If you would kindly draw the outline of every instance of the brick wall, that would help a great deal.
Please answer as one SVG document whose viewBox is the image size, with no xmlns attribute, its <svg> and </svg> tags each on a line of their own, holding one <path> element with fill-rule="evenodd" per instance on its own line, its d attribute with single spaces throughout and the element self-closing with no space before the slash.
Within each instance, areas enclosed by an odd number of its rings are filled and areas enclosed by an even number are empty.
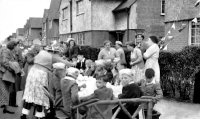
<svg viewBox="0 0 200 119">
<path fill-rule="evenodd" d="M 137 29 L 145 29 L 146 33 L 147 36 L 151 35 L 155 35 L 159 37 L 162 36 L 164 36 L 164 16 L 161 16 L 161 0 L 138 0 L 137 2 L 137 6 L 136 10 L 137 14 Z"/>
<path fill-rule="evenodd" d="M 169 44 L 167 47 L 167 50 L 172 51 L 178 51 L 182 49 L 184 47 L 188 45 L 189 45 L 189 21 L 178 21 L 180 22 L 175 22 L 175 30 L 171 30 L 171 34 L 168 35 L 174 36 L 174 38 Z M 165 27 L 166 31 L 165 30 L 166 34 L 167 34 L 167 33 L 171 27 L 174 22 L 168 22 Z M 186 27 L 180 32 L 177 30 L 180 29 L 182 24 L 186 24 Z"/>
</svg>

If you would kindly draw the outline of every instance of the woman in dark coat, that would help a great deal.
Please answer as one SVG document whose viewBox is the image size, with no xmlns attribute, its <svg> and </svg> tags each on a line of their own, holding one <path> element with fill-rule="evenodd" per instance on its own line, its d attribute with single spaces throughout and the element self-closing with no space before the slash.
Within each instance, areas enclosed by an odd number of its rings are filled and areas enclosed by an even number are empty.
<svg viewBox="0 0 200 119">
<path fill-rule="evenodd" d="M 66 58 L 68 58 L 68 60 L 72 60 L 72 56 L 77 56 L 79 51 L 79 48 L 76 44 L 74 39 L 73 38 L 69 38 L 67 42 L 68 42 L 68 47 L 65 52 L 66 53 L 64 53 Z"/>
<path fill-rule="evenodd" d="M 3 107 L 3 113 L 8 113 L 12 114 L 15 112 L 8 111 L 7 107 L 9 104 L 9 98 L 11 86 L 14 84 L 15 80 L 15 75 L 16 75 L 14 70 L 12 68 L 10 64 L 10 62 L 14 62 L 15 60 L 14 54 L 12 52 L 15 48 L 17 44 L 15 41 L 12 41 L 7 44 L 7 48 L 1 48 L 0 55 L 1 59 L 0 57 L 0 105 L 2 109 Z M 6 79 L 5 77 L 5 74 L 7 74 L 9 75 L 6 75 Z"/>
</svg>

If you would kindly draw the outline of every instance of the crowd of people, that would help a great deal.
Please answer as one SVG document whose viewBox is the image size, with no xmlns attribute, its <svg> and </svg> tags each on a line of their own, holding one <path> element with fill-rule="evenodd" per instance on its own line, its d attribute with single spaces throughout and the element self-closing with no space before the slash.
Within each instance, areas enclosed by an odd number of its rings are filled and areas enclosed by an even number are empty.
<svg viewBox="0 0 200 119">
<path fill-rule="evenodd" d="M 156 100 L 162 98 L 162 91 L 160 85 L 160 71 L 158 62 L 159 54 L 158 37 L 152 36 L 146 38 L 141 34 L 136 35 L 136 36 L 136 42 L 131 41 L 126 43 L 127 50 L 131 51 L 129 61 L 126 58 L 123 46 L 125 45 L 120 41 L 115 41 L 115 48 L 111 46 L 111 42 L 106 40 L 103 44 L 104 46 L 100 51 L 96 60 L 86 59 L 83 52 L 81 51 L 73 38 L 69 38 L 66 42 L 62 42 L 59 46 L 57 51 L 54 47 L 48 48 L 50 47 L 43 48 L 40 43 L 34 45 L 28 49 L 24 49 L 20 48 L 20 42 L 12 41 L 8 42 L 6 46 L 0 48 L 0 105 L 3 109 L 3 113 L 7 113 L 14 114 L 6 107 L 11 106 L 16 106 L 16 91 L 23 91 L 22 102 L 22 114 L 21 119 L 27 119 L 27 115 L 29 115 L 31 108 L 35 108 L 33 114 L 36 118 L 41 119 L 47 117 L 50 112 L 46 110 L 52 107 L 51 99 L 53 99 L 56 115 L 61 115 L 66 119 L 68 119 L 72 116 L 71 111 L 71 107 L 86 101 L 96 98 L 100 100 L 113 100 L 117 98 L 122 99 L 131 98 L 138 98 L 151 96 Z M 80 97 L 78 94 L 79 91 L 87 87 L 87 85 L 78 85 L 76 80 L 80 75 L 84 76 L 93 77 L 96 81 L 96 89 L 91 95 L 84 97 Z M 113 94 L 113 90 L 106 86 L 107 82 L 114 86 L 120 85 L 123 87 L 121 94 L 116 98 Z M 127 104 L 125 106 L 129 113 L 133 114 L 139 104 Z M 109 110 L 112 116 L 117 107 L 110 110 L 106 105 L 98 107 L 107 115 Z M 123 119 L 128 118 L 124 112 L 121 110 L 117 117 Z M 95 118 L 100 116 L 93 110 L 89 118 Z M 88 116 L 87 113 L 87 107 L 85 107 L 82 115 Z"/>
</svg>

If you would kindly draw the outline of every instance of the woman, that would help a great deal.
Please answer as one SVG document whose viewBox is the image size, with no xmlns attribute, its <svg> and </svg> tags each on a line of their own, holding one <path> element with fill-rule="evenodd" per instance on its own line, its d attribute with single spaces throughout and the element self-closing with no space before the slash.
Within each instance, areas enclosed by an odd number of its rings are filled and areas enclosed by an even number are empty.
<svg viewBox="0 0 200 119">
<path fill-rule="evenodd" d="M 160 50 L 157 44 L 158 42 L 158 40 L 156 36 L 151 36 L 145 41 L 145 45 L 148 47 L 146 51 L 143 55 L 146 60 L 145 67 L 145 69 L 152 68 L 155 72 L 155 77 L 153 81 L 155 83 L 160 83 L 160 69 L 158 61 L 159 55 L 159 50 Z"/>
<path fill-rule="evenodd" d="M 8 107 L 9 102 L 9 98 L 11 90 L 9 89 L 13 88 L 14 88 L 15 79 L 16 74 L 14 68 L 12 66 L 13 62 L 15 62 L 15 57 L 12 51 L 16 48 L 17 44 L 15 41 L 12 41 L 7 44 L 7 48 L 1 48 L 0 55 L 1 59 L 0 57 L 0 105 L 2 109 L 3 107 L 3 113 L 7 113 L 14 114 L 14 112 L 8 111 L 7 107 Z M 19 69 L 19 65 L 18 63 L 18 67 Z M 11 89 L 13 90 L 15 89 Z"/>
<path fill-rule="evenodd" d="M 72 56 L 77 56 L 79 51 L 79 48 L 76 44 L 74 39 L 73 38 L 69 38 L 67 42 L 68 42 L 68 48 L 66 50 L 64 54 L 65 54 L 66 58 L 68 58 L 68 60 L 72 60 Z"/>
<path fill-rule="evenodd" d="M 51 54 L 46 51 L 42 50 L 41 50 L 38 55 L 35 56 L 34 60 L 34 64 L 31 68 L 27 76 L 24 93 L 23 98 L 24 102 L 22 112 L 23 115 L 22 115 L 21 119 L 26 119 L 26 115 L 29 115 L 30 111 L 30 109 L 33 107 L 35 110 L 35 114 L 34 112 L 35 117 L 40 118 L 41 118 L 45 117 L 44 110 L 49 108 L 49 100 L 47 96 L 45 94 L 44 87 L 49 87 L 49 85 L 48 85 L 52 77 L 52 64 L 57 62 L 61 62 L 66 64 L 67 65 L 69 66 L 73 65 L 68 62 L 61 59 L 56 55 Z"/>
<path fill-rule="evenodd" d="M 98 60 L 102 59 L 106 61 L 109 61 L 110 62 L 114 60 L 114 58 L 116 58 L 117 57 L 116 52 L 116 50 L 115 49 L 111 47 L 111 42 L 109 40 L 105 40 L 107 41 L 104 41 L 104 47 L 100 52 L 98 55 Z"/>
<path fill-rule="evenodd" d="M 130 65 L 132 70 L 133 71 L 136 82 L 138 82 L 142 79 L 144 79 L 144 63 L 141 50 L 137 47 L 136 47 L 134 42 L 130 42 L 128 43 L 127 44 L 127 49 L 131 51 L 130 61 Z"/>
</svg>

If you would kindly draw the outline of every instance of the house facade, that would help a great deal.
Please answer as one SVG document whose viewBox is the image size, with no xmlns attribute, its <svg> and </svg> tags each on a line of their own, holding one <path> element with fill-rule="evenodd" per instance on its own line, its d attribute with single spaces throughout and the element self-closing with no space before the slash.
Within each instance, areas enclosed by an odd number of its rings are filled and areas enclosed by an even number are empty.
<svg viewBox="0 0 200 119">
<path fill-rule="evenodd" d="M 24 29 L 22 28 L 18 28 L 16 31 L 16 40 L 19 41 L 23 42 L 24 40 Z"/>
<path fill-rule="evenodd" d="M 43 14 L 42 23 L 42 45 L 45 46 L 46 46 L 48 41 L 47 38 L 47 33 L 48 35 L 47 29 L 49 24 L 47 23 L 49 23 L 48 20 L 48 9 L 45 9 Z"/>
<path fill-rule="evenodd" d="M 59 31 L 61 40 L 67 40 L 68 37 L 72 37 L 75 38 L 78 44 L 83 45 L 102 46 L 104 40 L 109 40 L 114 43 L 117 39 L 123 42 L 134 40 L 137 33 L 144 33 L 147 37 L 150 35 L 155 35 L 161 38 L 164 34 L 164 17 L 161 13 L 161 0 L 61 0 L 60 9 L 60 13 L 59 22 L 60 26 Z"/>
<path fill-rule="evenodd" d="M 32 17 L 28 19 L 27 22 L 24 27 L 24 31 L 25 35 L 24 34 L 25 40 L 25 42 L 29 45 L 27 46 L 31 46 L 32 45 L 34 40 L 36 39 L 40 39 L 41 41 L 42 37 L 42 18 L 34 18 Z"/>
<path fill-rule="evenodd" d="M 166 0 L 165 9 L 165 34 L 167 34 L 174 37 L 175 38 L 171 41 L 169 43 L 167 46 L 167 50 L 172 51 L 178 51 L 182 49 L 184 47 L 189 45 L 193 45 L 200 46 L 200 8 L 199 6 L 195 7 L 195 4 L 197 0 Z M 172 27 L 173 25 L 173 29 Z"/>
</svg>

